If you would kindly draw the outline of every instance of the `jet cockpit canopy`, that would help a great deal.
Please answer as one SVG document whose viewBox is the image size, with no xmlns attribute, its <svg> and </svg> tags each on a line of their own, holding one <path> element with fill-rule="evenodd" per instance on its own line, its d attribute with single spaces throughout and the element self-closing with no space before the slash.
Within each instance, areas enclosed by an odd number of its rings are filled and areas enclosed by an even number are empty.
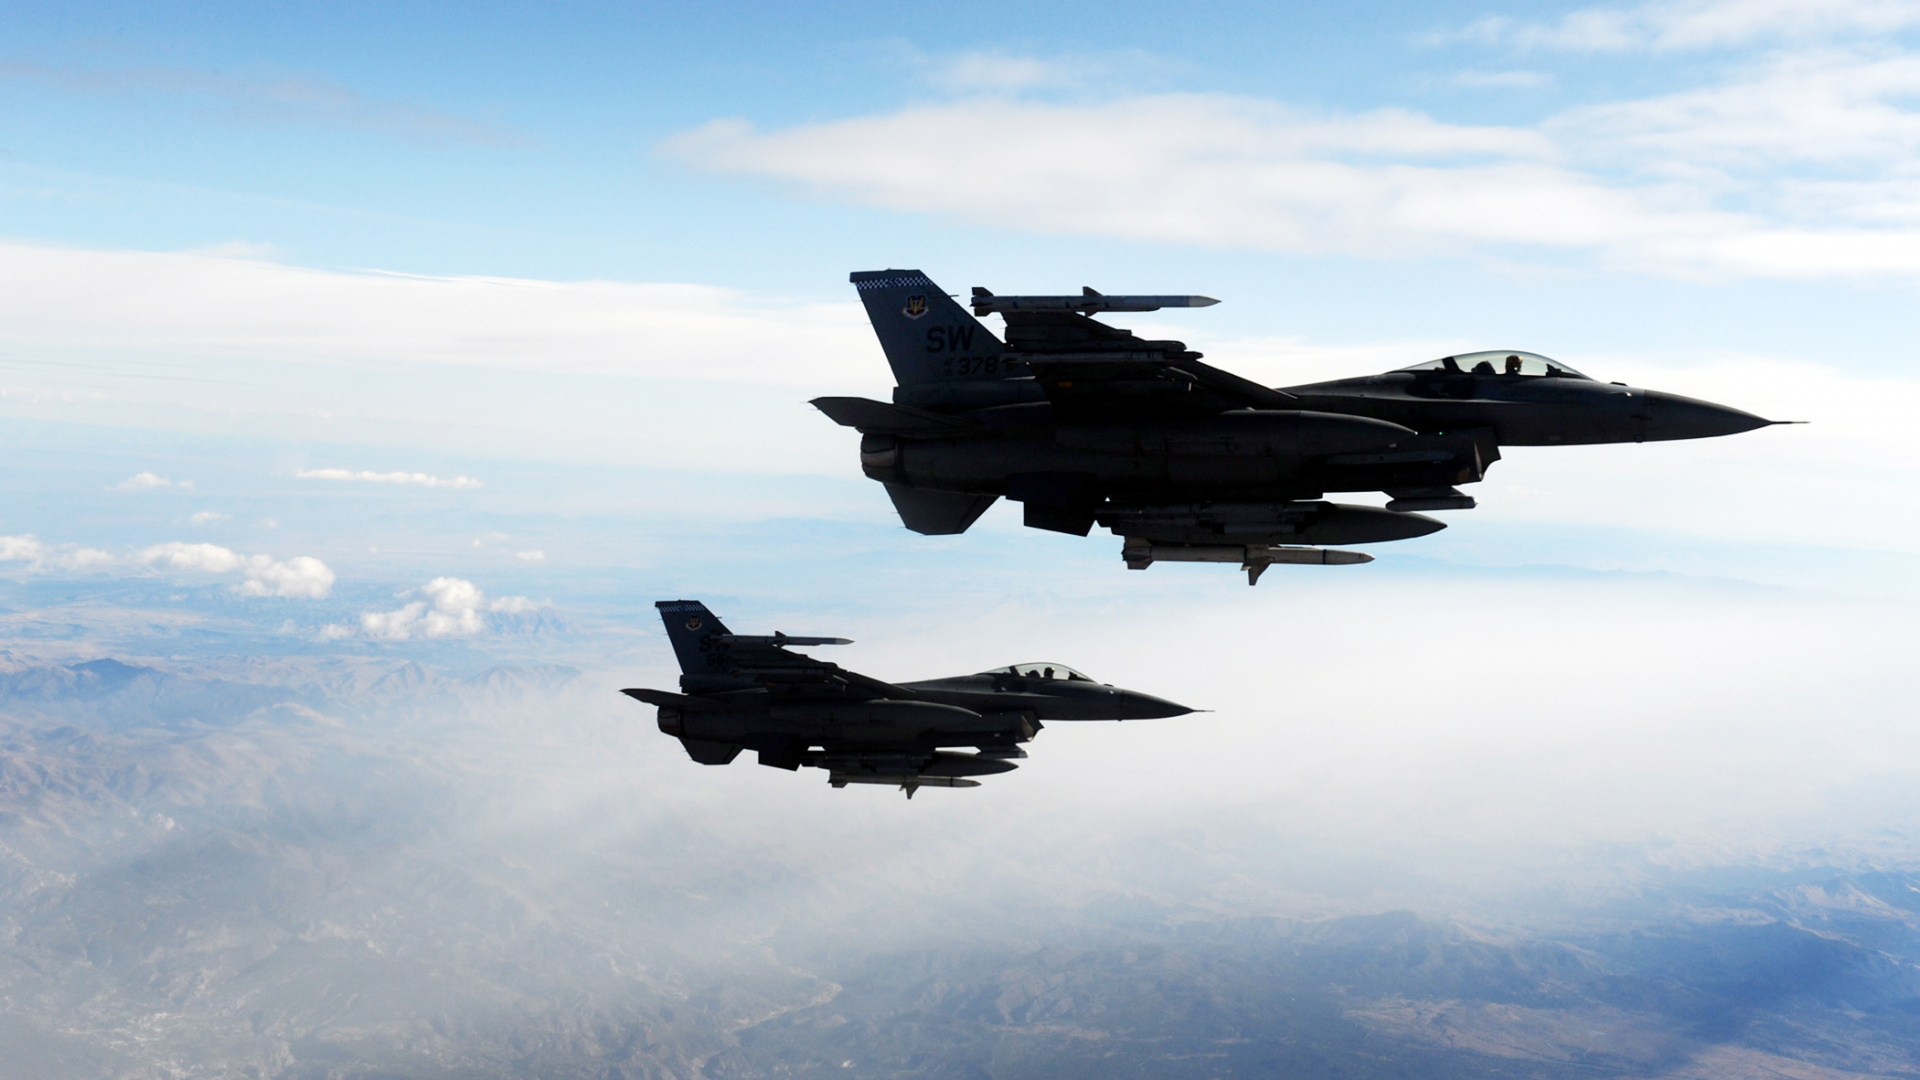
<svg viewBox="0 0 1920 1080">
<path fill-rule="evenodd" d="M 1488 350 L 1450 356 L 1395 370 L 1413 372 L 1440 371 L 1444 372 L 1542 377 L 1590 378 L 1565 364 L 1534 353 L 1505 350 Z"/>
<path fill-rule="evenodd" d="M 1076 670 L 1063 664 L 1047 662 L 1036 662 L 1011 665 L 1005 668 L 995 670 L 990 674 L 1009 674 L 1029 678 L 1038 678 L 1088 682 L 1095 682 L 1091 678 Z"/>
</svg>

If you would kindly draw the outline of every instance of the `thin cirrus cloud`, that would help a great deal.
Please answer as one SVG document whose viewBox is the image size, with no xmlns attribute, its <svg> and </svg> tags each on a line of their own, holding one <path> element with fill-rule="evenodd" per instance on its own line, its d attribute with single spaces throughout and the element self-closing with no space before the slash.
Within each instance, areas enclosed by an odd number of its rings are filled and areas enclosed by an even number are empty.
<svg viewBox="0 0 1920 1080">
<path fill-rule="evenodd" d="M 335 572 L 318 558 L 298 555 L 283 562 L 262 554 L 245 556 L 219 545 L 175 541 L 146 548 L 135 557 L 138 564 L 157 569 L 215 574 L 242 573 L 245 579 L 234 587 L 239 595 L 253 597 L 324 599 L 328 597 L 336 580 Z"/>
<path fill-rule="evenodd" d="M 1549 85 L 1553 80 L 1551 75 L 1543 72 L 1527 70 L 1480 71 L 1468 70 L 1457 73 L 1453 80 L 1459 85 L 1472 88 L 1507 89 L 1529 89 Z"/>
<path fill-rule="evenodd" d="M 369 637 L 388 640 L 405 640 L 420 638 L 466 637 L 483 633 L 487 628 L 485 613 L 520 614 L 535 610 L 542 605 L 525 597 L 503 597 L 488 601 L 481 590 L 470 581 L 454 577 L 437 577 L 417 590 L 422 597 L 392 611 L 362 613 L 359 629 Z M 334 638 L 348 636 L 352 630 L 335 624 L 324 631 L 323 636 Z"/>
<path fill-rule="evenodd" d="M 175 486 L 174 482 L 149 471 L 143 471 L 111 486 L 111 490 L 126 492 L 138 492 L 155 490 Z M 191 487 L 191 482 L 183 482 L 178 486 Z"/>
<path fill-rule="evenodd" d="M 1044 58 L 989 50 L 976 50 L 943 57 L 915 56 L 923 81 L 933 87 L 953 93 L 1012 93 L 1035 90 L 1074 90 L 1118 82 L 1123 76 L 1136 82 L 1142 76 L 1166 70 L 1170 65 L 1153 55 L 1138 51 L 1069 55 Z"/>
<path fill-rule="evenodd" d="M 1913 0 L 1685 0 L 1620 7 L 1599 6 L 1579 9 L 1547 22 L 1494 16 L 1477 19 L 1463 27 L 1428 35 L 1429 43 L 1469 42 L 1532 50 L 1611 52 L 1634 50 L 1672 51 L 1735 47 L 1773 39 L 1801 43 L 1826 38 L 1884 35 L 1920 24 L 1920 3 Z"/>
<path fill-rule="evenodd" d="M 527 138 L 497 125 L 426 106 L 409 103 L 371 99 L 354 90 L 307 73 L 260 73 L 240 75 L 200 69 L 159 67 L 81 68 L 19 61 L 0 64 L 0 79 L 32 82 L 74 94 L 168 100 L 204 110 L 225 121 L 248 125 L 283 125 L 371 131 L 410 140 L 437 143 L 524 144 Z"/>
<path fill-rule="evenodd" d="M 333 468 L 302 470 L 296 473 L 297 478 L 373 483 L 434 488 L 473 489 L 483 487 L 480 481 L 464 476 L 445 478 L 417 472 L 379 472 Z"/>
<path fill-rule="evenodd" d="M 1831 47 L 1769 56 L 1684 92 L 1570 108 L 1529 125 L 1459 125 L 1398 108 L 1326 114 L 1263 99 L 1214 94 L 1147 94 L 1089 103 L 989 96 L 764 131 L 741 119 L 719 119 L 661 142 L 659 153 L 705 172 L 786 180 L 823 197 L 1025 231 L 1289 252 L 1391 257 L 1484 251 L 1596 257 L 1611 267 L 1675 275 L 1810 278 L 1920 273 L 1920 194 L 1909 168 L 1920 148 L 1920 56 Z M 1018 169 L 953 169 L 951 146 L 991 143 Z"/>
</svg>

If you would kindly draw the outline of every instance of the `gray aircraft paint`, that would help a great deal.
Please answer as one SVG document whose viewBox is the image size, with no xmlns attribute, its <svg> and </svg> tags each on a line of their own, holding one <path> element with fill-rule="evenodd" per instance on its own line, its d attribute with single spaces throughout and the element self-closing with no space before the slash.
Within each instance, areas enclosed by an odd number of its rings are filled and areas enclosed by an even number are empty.
<svg viewBox="0 0 1920 1080">
<path fill-rule="evenodd" d="M 857 783 L 897 785 L 911 797 L 920 786 L 977 787 L 972 777 L 1008 772 L 1046 721 L 1128 720 L 1178 716 L 1193 710 L 1159 698 L 1096 682 L 1060 664 L 1015 665 L 975 674 L 896 684 L 882 682 L 788 650 L 798 646 L 847 643 L 842 638 L 734 635 L 700 601 L 674 600 L 655 603 L 682 671 L 680 693 L 644 688 L 625 689 L 623 693 L 657 708 L 659 730 L 679 740 L 692 760 L 707 765 L 728 765 L 745 749 L 755 750 L 762 765 L 792 770 L 804 767 L 824 768 L 835 788 Z"/>
<path fill-rule="evenodd" d="M 1126 565 L 1142 570 L 1156 561 L 1228 561 L 1236 548 L 1251 584 L 1271 562 L 1347 564 L 1369 561 L 1353 552 L 1305 553 L 1318 545 L 1375 543 L 1426 535 L 1445 525 L 1416 511 L 1470 509 L 1476 501 L 1455 486 L 1482 481 L 1505 445 L 1560 445 L 1701 438 L 1752 430 L 1772 422 L 1725 406 L 1591 379 L 1534 353 L 1488 351 L 1382 374 L 1295 387 L 1269 388 L 1208 365 L 1179 341 L 1143 340 L 1086 313 L 1208 306 L 1212 298 L 1170 295 L 998 296 L 976 287 L 974 311 L 1000 313 L 1007 326 L 1006 341 L 997 338 L 918 270 L 886 270 L 851 274 L 898 383 L 892 403 L 828 396 L 812 402 L 837 423 L 859 430 L 862 472 L 883 484 L 907 528 L 932 535 L 962 533 L 1000 496 L 1021 502 L 1028 526 L 1085 536 L 1097 522 L 1122 537 Z M 1387 509 L 1322 502 L 1327 492 L 1380 492 L 1388 496 Z"/>
</svg>

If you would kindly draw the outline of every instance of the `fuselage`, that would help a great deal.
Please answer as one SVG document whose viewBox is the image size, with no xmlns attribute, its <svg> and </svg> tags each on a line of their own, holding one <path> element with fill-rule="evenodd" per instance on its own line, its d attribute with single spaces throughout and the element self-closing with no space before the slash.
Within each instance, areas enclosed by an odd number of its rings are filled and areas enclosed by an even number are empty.
<svg viewBox="0 0 1920 1080">
<path fill-rule="evenodd" d="M 726 691 L 699 695 L 682 705 L 661 705 L 658 722 L 663 732 L 686 740 L 761 751 L 765 755 L 799 754 L 814 746 L 833 750 L 887 745 L 923 749 L 968 745 L 984 749 L 1011 747 L 1031 739 L 1045 721 L 1136 720 L 1184 715 L 1192 709 L 1153 696 L 1063 674 L 1055 678 L 1029 676 L 1006 670 L 898 684 L 913 697 L 858 699 L 776 695 L 764 689 Z"/>
<path fill-rule="evenodd" d="M 1006 496 L 1026 503 L 1104 503 L 1100 519 L 1175 505 L 1311 500 L 1330 492 L 1437 491 L 1482 480 L 1503 447 L 1660 441 L 1709 437 L 1753 430 L 1770 422 L 1743 411 L 1685 397 L 1587 378 L 1519 353 L 1552 375 L 1440 369 L 1403 371 L 1283 388 L 1299 408 L 1179 412 L 1091 420 L 1039 399 L 1032 379 L 1008 378 L 998 383 L 1007 403 L 995 405 L 987 384 L 974 384 L 972 407 L 947 406 L 943 413 L 972 422 L 965 430 L 931 435 L 867 433 L 861 443 L 862 470 L 873 479 L 925 490 Z M 1327 540 L 1290 540 L 1280 528 L 1273 537 L 1284 542 L 1362 543 L 1419 536 L 1440 526 L 1426 518 L 1394 526 L 1383 519 L 1358 526 L 1365 507 L 1339 507 L 1351 521 Z"/>
<path fill-rule="evenodd" d="M 1436 371 L 1403 371 L 1285 388 L 1303 407 L 1383 420 L 1426 434 L 1473 428 L 1486 428 L 1497 446 L 1558 445 L 1679 440 L 1734 434 L 1769 425 L 1769 420 L 1736 409 L 1676 395 L 1582 378 Z"/>
</svg>

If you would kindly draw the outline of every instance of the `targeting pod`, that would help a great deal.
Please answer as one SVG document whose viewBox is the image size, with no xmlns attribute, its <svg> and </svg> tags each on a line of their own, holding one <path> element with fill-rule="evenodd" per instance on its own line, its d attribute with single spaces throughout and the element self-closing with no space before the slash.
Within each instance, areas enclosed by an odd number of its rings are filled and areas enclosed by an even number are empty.
<svg viewBox="0 0 1920 1080">
<path fill-rule="evenodd" d="M 882 775 L 832 772 L 829 776 L 830 785 L 837 790 L 851 784 L 898 785 L 909 800 L 921 786 L 956 788 L 969 788 L 981 786 L 978 781 L 958 777 L 921 775 Z"/>
<path fill-rule="evenodd" d="M 1156 561 L 1239 563 L 1248 575 L 1248 585 L 1255 585 L 1268 566 L 1276 563 L 1326 565 L 1347 565 L 1371 562 L 1374 556 L 1359 552 L 1322 548 L 1251 544 L 1161 544 L 1139 537 L 1127 537 L 1123 545 L 1123 557 L 1129 569 L 1145 569 Z"/>
</svg>

